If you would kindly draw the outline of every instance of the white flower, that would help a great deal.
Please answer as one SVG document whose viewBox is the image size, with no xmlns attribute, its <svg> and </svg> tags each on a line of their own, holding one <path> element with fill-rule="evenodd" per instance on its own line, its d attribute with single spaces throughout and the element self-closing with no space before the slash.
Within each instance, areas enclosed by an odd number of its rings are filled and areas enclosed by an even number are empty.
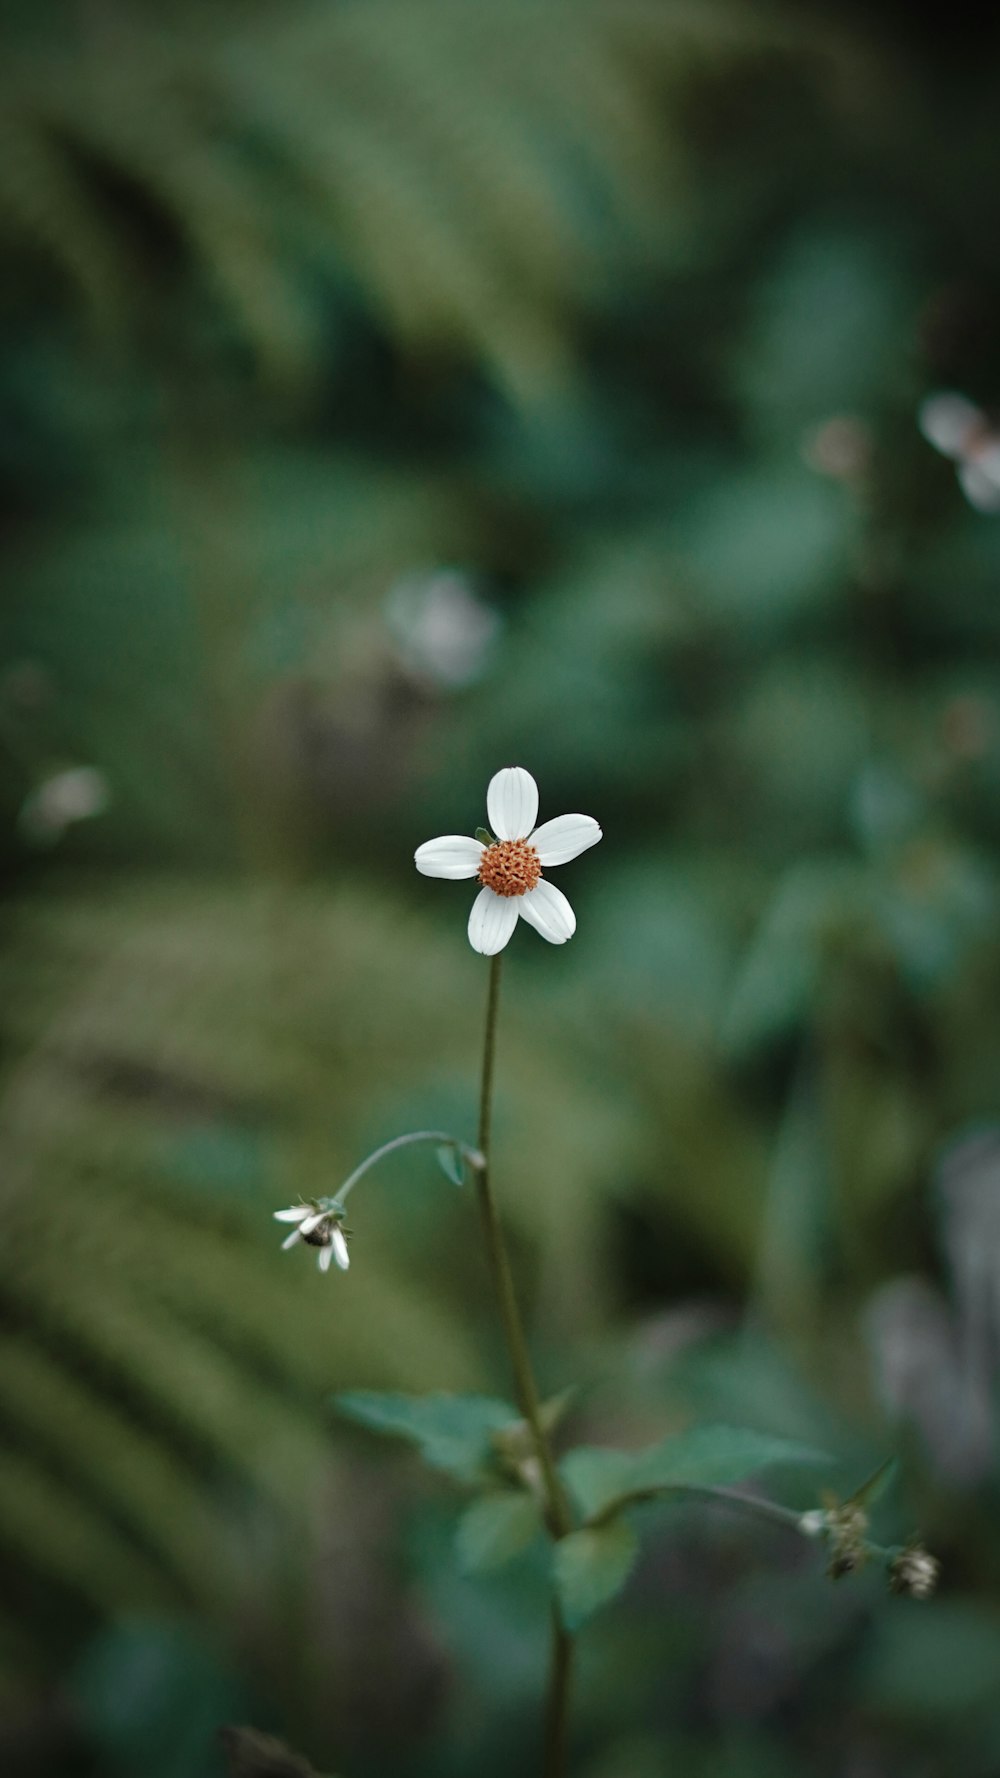
<svg viewBox="0 0 1000 1778">
<path fill-rule="evenodd" d="M 339 1268 L 346 1271 L 350 1264 L 347 1242 L 343 1226 L 343 1211 L 333 1208 L 323 1208 L 314 1202 L 309 1202 L 273 1212 L 274 1219 L 285 1222 L 294 1222 L 298 1225 L 282 1244 L 283 1249 L 288 1249 L 300 1240 L 319 1249 L 318 1262 L 321 1271 L 326 1272 L 331 1264 L 331 1260 L 335 1260 Z"/>
<path fill-rule="evenodd" d="M 985 414 L 965 397 L 955 392 L 937 392 L 925 398 L 918 411 L 918 426 L 923 435 L 933 447 L 956 463 L 958 480 L 969 503 L 977 510 L 983 512 L 1000 512 L 1000 436 Z"/>
<path fill-rule="evenodd" d="M 485 674 L 501 625 L 500 615 L 479 597 L 469 579 L 455 570 L 441 569 L 426 575 L 409 575 L 394 585 L 386 602 L 386 621 L 405 669 L 420 681 L 428 680 L 445 689 L 460 689 L 473 684 Z"/>
<path fill-rule="evenodd" d="M 543 870 L 568 862 L 602 839 L 602 831 L 595 819 L 578 813 L 563 815 L 536 827 L 539 794 L 533 777 L 521 767 L 507 767 L 493 776 L 487 791 L 487 813 L 495 839 L 449 835 L 425 842 L 415 853 L 416 868 L 426 876 L 450 879 L 477 879 L 482 886 L 471 911 L 468 928 L 469 943 L 481 954 L 492 956 L 503 950 L 511 937 L 519 914 L 550 943 L 562 944 L 575 932 L 576 920 L 567 898 L 543 876 Z"/>
<path fill-rule="evenodd" d="M 55 841 L 72 824 L 101 815 L 107 810 L 111 799 L 109 783 L 102 772 L 90 766 L 77 766 L 53 774 L 37 785 L 25 802 L 20 813 L 21 826 L 36 841 Z"/>
</svg>

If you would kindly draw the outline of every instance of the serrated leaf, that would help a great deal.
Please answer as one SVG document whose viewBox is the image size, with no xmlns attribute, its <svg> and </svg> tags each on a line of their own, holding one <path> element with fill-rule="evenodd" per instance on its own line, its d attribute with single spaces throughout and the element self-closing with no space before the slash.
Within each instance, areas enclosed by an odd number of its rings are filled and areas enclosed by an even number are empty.
<svg viewBox="0 0 1000 1778">
<path fill-rule="evenodd" d="M 616 1503 L 672 1489 L 728 1486 L 777 1463 L 813 1463 L 824 1460 L 821 1452 L 749 1429 L 707 1425 L 671 1437 L 638 1453 L 582 1447 L 570 1452 L 560 1465 L 567 1484 L 588 1519 L 610 1510 Z"/>
<path fill-rule="evenodd" d="M 512 1489 L 485 1495 L 468 1507 L 460 1519 L 456 1534 L 456 1545 L 460 1564 L 466 1572 L 486 1572 L 498 1568 L 528 1546 L 541 1529 L 541 1517 L 537 1500 L 527 1492 Z"/>
<path fill-rule="evenodd" d="M 458 1186 L 464 1186 L 466 1177 L 464 1159 L 459 1149 L 451 1144 L 444 1144 L 437 1147 L 436 1155 L 439 1165 L 447 1178 L 454 1184 Z"/>
<path fill-rule="evenodd" d="M 605 1525 L 572 1533 L 558 1542 L 554 1552 L 554 1579 L 563 1619 L 567 1629 L 576 1630 L 599 1608 L 617 1596 L 629 1576 L 638 1552 L 638 1540 L 631 1526 L 622 1518 Z"/>
<path fill-rule="evenodd" d="M 369 1391 L 351 1391 L 333 1397 L 339 1411 L 375 1431 L 408 1439 L 418 1446 L 425 1461 L 463 1481 L 474 1482 L 496 1471 L 490 1437 L 517 1417 L 517 1409 L 502 1400 L 482 1396 L 439 1393 L 417 1396 Z"/>
</svg>

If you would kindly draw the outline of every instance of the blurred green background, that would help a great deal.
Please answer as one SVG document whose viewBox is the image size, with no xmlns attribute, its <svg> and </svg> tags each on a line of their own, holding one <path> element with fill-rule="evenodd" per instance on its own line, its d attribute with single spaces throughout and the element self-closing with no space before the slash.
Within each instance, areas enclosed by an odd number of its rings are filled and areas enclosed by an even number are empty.
<svg viewBox="0 0 1000 1778">
<path fill-rule="evenodd" d="M 889 1599 L 873 1571 L 832 1587 L 815 1548 L 717 1511 L 650 1508 L 645 1560 L 622 1602 L 584 1637 L 573 1760 L 578 1778 L 989 1778 L 1000 1766 L 996 1385 L 1000 1343 L 1000 523 L 919 433 L 920 402 L 956 388 L 988 412 L 1000 395 L 995 46 L 928 10 L 618 0 L 316 0 L 162 7 L 149 0 L 5 5 L 0 97 L 1 308 L 0 923 L 0 1769 L 34 1778 L 208 1778 L 223 1771 L 218 1724 L 252 1721 L 343 1778 L 486 1778 L 533 1769 L 545 1627 L 540 1553 L 485 1581 L 462 1575 L 451 1540 L 457 1502 L 410 1457 L 334 1419 L 336 1388 L 508 1388 L 472 1206 L 419 1150 L 392 1160 L 352 1198 L 353 1269 L 322 1279 L 304 1251 L 282 1256 L 271 1209 L 335 1187 L 368 1148 L 408 1127 L 440 1123 L 472 1138 L 486 967 L 464 940 L 470 888 L 419 879 L 411 852 L 431 834 L 475 829 L 493 770 L 520 762 L 540 781 L 543 818 L 579 808 L 601 819 L 606 843 L 562 874 L 580 929 L 564 952 L 520 928 L 510 949 L 499 1060 L 497 1179 L 545 1388 L 584 1378 L 569 1436 L 634 1444 L 707 1416 L 825 1444 L 842 1491 L 890 1450 L 903 1458 L 882 1534 L 923 1533 L 945 1570 L 934 1604 Z"/>
</svg>

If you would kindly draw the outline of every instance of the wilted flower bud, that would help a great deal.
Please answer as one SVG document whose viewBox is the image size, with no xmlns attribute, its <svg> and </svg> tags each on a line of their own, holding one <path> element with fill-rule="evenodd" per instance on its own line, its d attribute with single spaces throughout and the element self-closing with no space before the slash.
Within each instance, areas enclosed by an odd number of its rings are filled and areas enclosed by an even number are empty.
<svg viewBox="0 0 1000 1778">
<path fill-rule="evenodd" d="M 894 1557 L 888 1568 L 890 1590 L 894 1593 L 923 1600 L 931 1596 L 936 1588 L 940 1570 L 940 1563 L 918 1543 L 905 1548 Z"/>
<path fill-rule="evenodd" d="M 841 1503 L 827 1496 L 825 1508 L 812 1510 L 800 1516 L 799 1529 L 803 1535 L 813 1538 L 824 1537 L 830 1552 L 826 1575 L 835 1580 L 857 1571 L 868 1560 L 869 1549 L 866 1537 L 869 1522 L 867 1514 L 856 1499 Z"/>
<path fill-rule="evenodd" d="M 858 1571 L 867 1559 L 867 1552 L 864 1544 L 854 1546 L 839 1548 L 832 1551 L 826 1572 L 829 1579 L 838 1580 Z"/>
</svg>

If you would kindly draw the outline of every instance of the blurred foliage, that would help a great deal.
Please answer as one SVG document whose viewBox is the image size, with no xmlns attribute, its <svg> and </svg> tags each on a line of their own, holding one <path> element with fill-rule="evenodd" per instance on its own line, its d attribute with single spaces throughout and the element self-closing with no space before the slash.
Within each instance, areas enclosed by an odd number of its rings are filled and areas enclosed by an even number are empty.
<svg viewBox="0 0 1000 1778">
<path fill-rule="evenodd" d="M 946 51 L 932 16 L 629 0 L 312 0 L 191 7 L 7 0 L 0 86 L 0 227 L 5 249 L 0 356 L 0 854 L 6 881 L 0 937 L 0 1693 L 0 1767 L 45 1778 L 220 1775 L 223 1722 L 276 1731 L 320 1771 L 419 1778 L 530 1769 L 543 1645 L 544 1554 L 535 1542 L 485 1580 L 493 1540 L 519 1536 L 502 1493 L 459 1536 L 445 1491 L 331 1419 L 332 1390 L 509 1390 L 468 1198 L 420 1150 L 391 1160 L 351 1198 L 352 1271 L 322 1280 L 303 1250 L 282 1256 L 271 1209 L 335 1187 L 367 1148 L 409 1126 L 472 1129 L 484 972 L 464 943 L 465 890 L 415 878 L 411 850 L 431 833 L 475 828 L 490 772 L 518 760 L 539 777 L 543 811 L 592 810 L 607 838 L 564 879 L 581 921 L 565 953 L 517 934 L 499 1041 L 498 1180 L 546 1389 L 591 1376 L 566 1441 L 640 1446 L 701 1417 L 836 1451 L 841 1494 L 893 1447 L 902 1478 L 879 1507 L 886 1539 L 922 1530 L 945 1564 L 941 1602 L 888 1601 L 874 1572 L 831 1587 L 816 1553 L 713 1507 L 644 1506 L 644 1550 L 620 1605 L 582 1642 L 576 1761 L 581 1778 L 794 1778 L 803 1772 L 990 1776 L 1000 1756 L 996 1380 L 1000 1319 L 1000 967 L 996 880 L 1000 847 L 1000 535 L 916 430 L 921 397 L 954 386 L 992 413 L 1000 397 L 995 100 L 989 55 L 977 39 Z"/>
</svg>

